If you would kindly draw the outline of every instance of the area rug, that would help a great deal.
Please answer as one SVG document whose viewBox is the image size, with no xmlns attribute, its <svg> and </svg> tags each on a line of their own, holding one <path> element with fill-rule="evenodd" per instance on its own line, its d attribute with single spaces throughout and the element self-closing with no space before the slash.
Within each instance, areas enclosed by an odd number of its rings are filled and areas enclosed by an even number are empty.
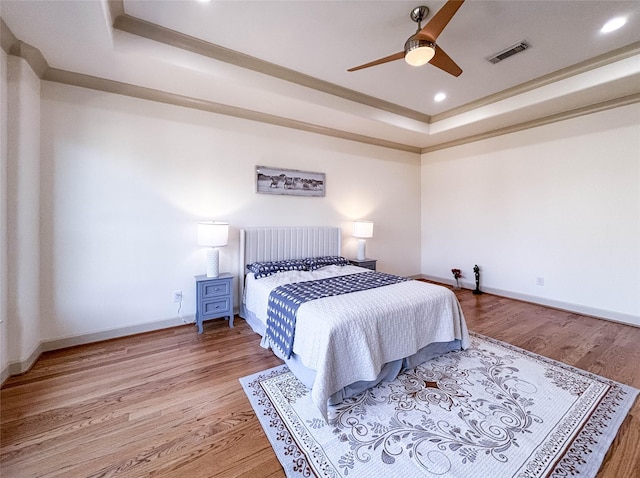
<svg viewBox="0 0 640 478">
<path fill-rule="evenodd" d="M 472 346 L 465 351 L 449 353 L 405 371 L 394 382 L 385 382 L 329 409 L 328 424 L 311 401 L 310 392 L 284 365 L 239 379 L 288 477 L 425 477 L 516 477 L 520 478 L 577 476 L 594 478 L 622 422 L 635 401 L 638 390 L 487 337 L 472 334 Z"/>
</svg>

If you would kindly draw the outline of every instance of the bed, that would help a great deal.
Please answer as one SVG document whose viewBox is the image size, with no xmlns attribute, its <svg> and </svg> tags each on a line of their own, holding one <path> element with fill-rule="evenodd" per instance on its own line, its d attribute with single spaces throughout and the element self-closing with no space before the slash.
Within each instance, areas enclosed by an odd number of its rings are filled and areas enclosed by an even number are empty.
<svg viewBox="0 0 640 478">
<path fill-rule="evenodd" d="M 268 333 L 267 323 L 273 328 L 272 292 L 301 283 L 352 280 L 388 276 L 352 265 L 344 265 L 345 259 L 318 263 L 313 258 L 341 258 L 341 229 L 333 227 L 276 228 L 247 228 L 241 230 L 240 241 L 241 270 L 247 275 L 240 282 L 240 315 L 261 338 L 261 346 L 271 349 L 311 391 L 313 401 L 327 420 L 327 404 L 336 404 L 384 380 L 393 380 L 403 368 L 415 366 L 436 355 L 469 347 L 469 335 L 461 308 L 453 292 L 447 288 L 414 280 L 392 279 L 397 276 L 382 277 L 390 283 L 370 289 L 318 298 L 299 304 L 295 321 L 295 333 L 289 355 L 275 343 L 273 333 Z M 275 272 L 273 264 L 283 265 L 283 261 L 293 264 L 290 270 Z M 248 272 L 247 266 L 252 265 L 254 272 Z M 315 267 L 297 267 L 302 263 Z"/>
</svg>

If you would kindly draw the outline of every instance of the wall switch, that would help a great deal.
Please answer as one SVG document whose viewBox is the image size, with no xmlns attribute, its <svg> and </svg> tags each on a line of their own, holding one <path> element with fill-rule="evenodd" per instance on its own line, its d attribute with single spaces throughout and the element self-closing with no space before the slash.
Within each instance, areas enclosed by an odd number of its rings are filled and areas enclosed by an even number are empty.
<svg viewBox="0 0 640 478">
<path fill-rule="evenodd" d="M 181 290 L 177 290 L 173 292 L 173 301 L 174 303 L 178 303 L 182 301 L 182 292 Z"/>
<path fill-rule="evenodd" d="M 544 278 L 542 277 L 536 277 L 536 285 L 539 286 L 544 286 Z"/>
</svg>

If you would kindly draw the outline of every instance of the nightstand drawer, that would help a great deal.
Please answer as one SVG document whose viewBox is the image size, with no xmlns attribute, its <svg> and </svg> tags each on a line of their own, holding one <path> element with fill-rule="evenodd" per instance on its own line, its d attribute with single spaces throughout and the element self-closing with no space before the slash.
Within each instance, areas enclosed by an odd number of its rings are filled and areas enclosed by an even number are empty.
<svg viewBox="0 0 640 478">
<path fill-rule="evenodd" d="M 221 280 L 219 281 L 209 281 L 202 284 L 202 298 L 206 299 L 214 297 L 221 296 L 229 295 L 230 291 L 230 282 L 226 280 Z"/>
<path fill-rule="evenodd" d="M 206 300 L 202 302 L 202 314 L 203 318 L 224 316 L 231 313 L 231 305 L 229 296 L 215 300 Z"/>
</svg>

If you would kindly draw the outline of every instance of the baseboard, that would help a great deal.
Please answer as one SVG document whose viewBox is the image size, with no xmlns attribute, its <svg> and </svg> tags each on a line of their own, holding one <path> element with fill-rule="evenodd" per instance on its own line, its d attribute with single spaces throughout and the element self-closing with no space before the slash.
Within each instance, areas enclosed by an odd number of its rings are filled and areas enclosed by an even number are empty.
<svg viewBox="0 0 640 478">
<path fill-rule="evenodd" d="M 26 359 L 22 361 L 17 361 L 9 362 L 6 368 L 6 377 L 3 370 L 3 378 L 2 382 L 10 376 L 17 375 L 21 374 L 29 370 L 37 360 L 43 351 L 41 342 L 36 345 L 32 351 Z"/>
<path fill-rule="evenodd" d="M 7 378 L 27 372 L 44 352 L 116 338 L 173 327 L 195 322 L 195 315 L 191 314 L 186 316 L 173 318 L 161 321 L 147 323 L 121 328 L 107 330 L 93 333 L 42 341 L 38 344 L 28 358 L 22 361 L 10 362 L 0 373 L 0 385 L 4 383 Z M 492 288 L 483 287 L 482 290 L 487 293 L 568 311 L 638 327 L 640 323 L 640 317 L 628 314 L 559 301 Z M 420 278 L 447 285 L 453 285 L 454 281 L 424 274 L 410 276 L 414 279 Z M 462 282 L 462 287 L 466 289 L 475 289 L 475 284 Z"/>
<path fill-rule="evenodd" d="M 151 322 L 120 328 L 112 329 L 86 334 L 50 340 L 45 340 L 41 342 L 43 348 L 42 352 L 45 352 L 80 345 L 132 335 L 173 327 L 195 322 L 195 315 L 176 317 L 160 321 Z"/>
<path fill-rule="evenodd" d="M 640 316 L 602 309 L 550 299 L 499 289 L 486 287 L 481 287 L 482 291 L 490 294 L 545 306 L 577 313 L 584 315 L 607 320 L 636 327 L 640 327 Z M 422 274 L 420 278 L 448 285 L 453 285 L 454 281 L 433 276 Z M 475 283 L 466 283 L 462 282 L 461 286 L 466 289 L 475 289 Z"/>
<path fill-rule="evenodd" d="M 27 359 L 20 361 L 10 362 L 5 369 L 0 372 L 0 384 L 3 384 L 5 380 L 11 376 L 23 374 L 29 370 L 35 363 L 42 353 L 49 351 L 80 345 L 149 332 L 166 328 L 174 327 L 186 324 L 195 323 L 195 315 L 191 314 L 185 316 L 172 318 L 160 321 L 151 322 L 130 326 L 105 330 L 97 332 L 41 341 Z"/>
</svg>

